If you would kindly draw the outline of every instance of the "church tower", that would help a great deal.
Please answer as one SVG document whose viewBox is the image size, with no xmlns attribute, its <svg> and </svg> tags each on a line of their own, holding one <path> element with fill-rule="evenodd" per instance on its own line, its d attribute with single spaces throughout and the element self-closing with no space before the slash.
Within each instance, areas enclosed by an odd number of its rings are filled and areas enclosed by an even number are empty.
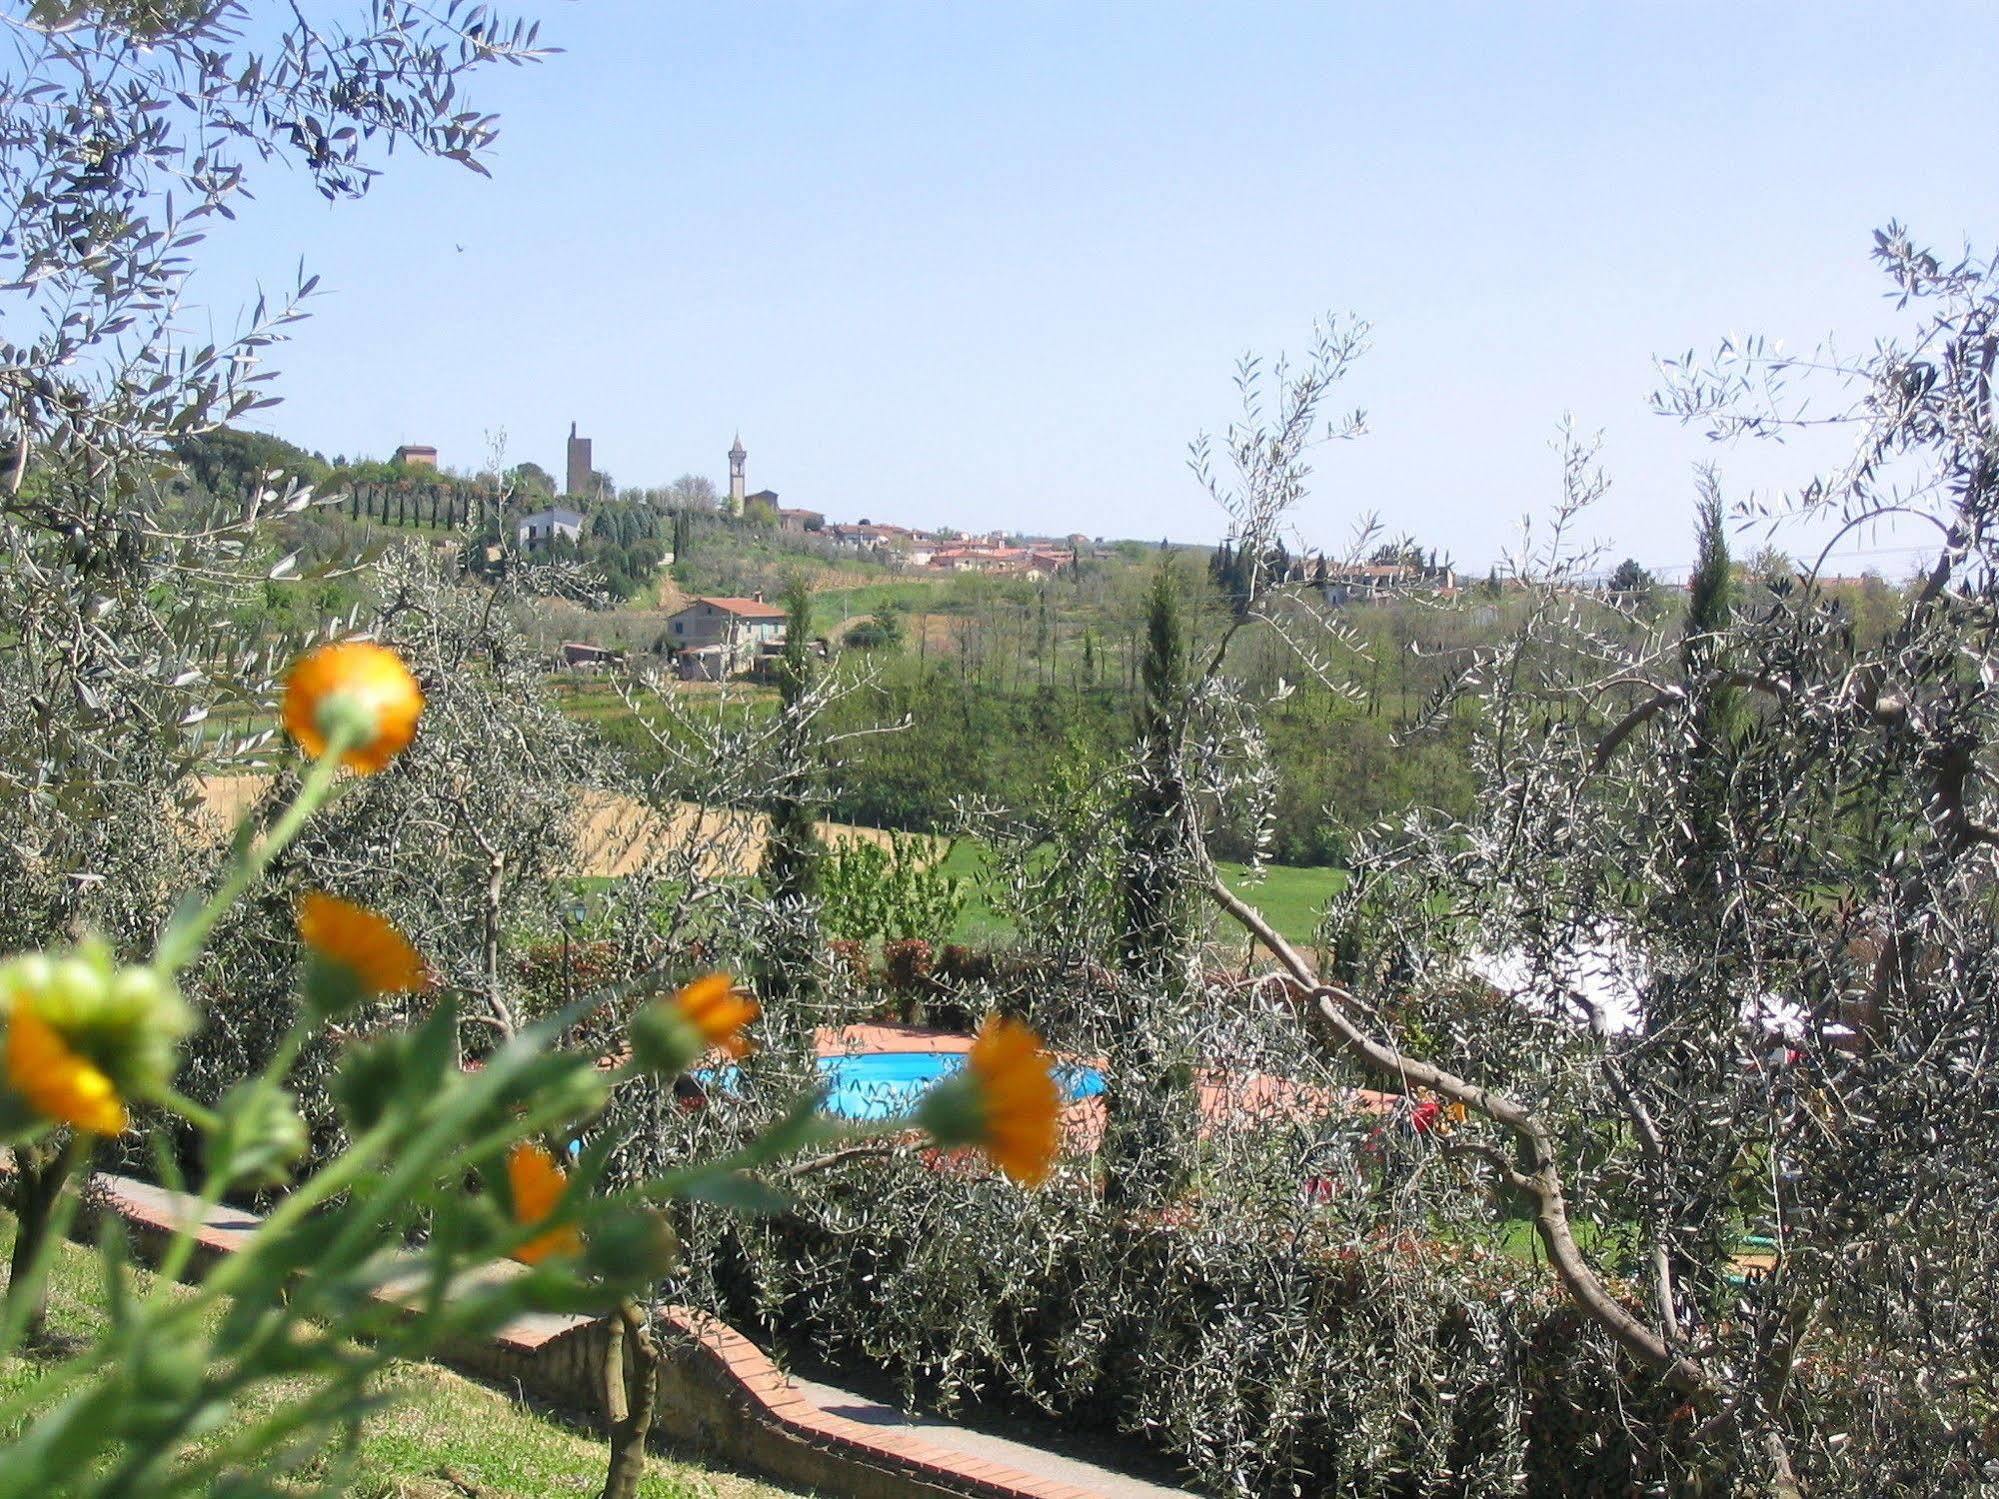
<svg viewBox="0 0 1999 1499">
<path fill-rule="evenodd" d="M 728 500 L 729 512 L 733 517 L 740 518 L 744 515 L 746 496 L 746 453 L 738 433 L 728 454 L 729 466 L 729 483 Z"/>
</svg>

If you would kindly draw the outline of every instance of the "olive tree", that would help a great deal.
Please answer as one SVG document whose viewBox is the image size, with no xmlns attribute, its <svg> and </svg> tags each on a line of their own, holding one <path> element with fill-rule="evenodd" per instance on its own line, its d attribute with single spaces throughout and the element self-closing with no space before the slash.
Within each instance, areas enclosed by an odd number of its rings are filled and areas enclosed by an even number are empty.
<svg viewBox="0 0 1999 1499">
<path fill-rule="evenodd" d="M 222 229 L 263 165 L 299 167 L 329 199 L 360 197 L 393 145 L 482 169 L 496 125 L 456 96 L 458 84 L 481 66 L 536 56 L 534 30 L 463 6 L 355 5 L 351 19 L 308 19 L 301 9 L 228 0 L 12 0 L 0 8 L 0 192 L 8 217 L 0 242 L 0 614 L 7 619 L 0 660 L 0 808 L 12 833 L 0 865 L 8 944 L 34 945 L 88 922 L 132 952 L 160 923 L 169 892 L 196 872 L 182 823 L 195 811 L 198 770 L 261 750 L 258 735 L 190 734 L 220 704 L 254 702 L 292 643 L 244 639 L 223 627 L 233 598 L 295 569 L 260 540 L 260 522 L 302 510 L 310 498 L 287 483 L 219 503 L 180 486 L 174 446 L 271 403 L 267 356 L 297 320 L 314 280 L 303 275 L 279 301 L 258 300 L 234 335 L 212 344 L 187 337 L 182 298 L 203 238 Z M 40 1220 L 46 1144 L 16 1152 L 25 1252 Z"/>
<path fill-rule="evenodd" d="M 1732 601 L 1719 474 L 1697 474 L 1702 558 L 1686 608 L 1637 633 L 1581 583 L 1590 558 L 1569 544 L 1578 515 L 1606 486 L 1588 443 L 1564 443 L 1565 496 L 1549 536 L 1519 566 L 1533 604 L 1501 645 L 1465 654 L 1432 716 L 1471 715 L 1483 792 L 1469 819 L 1418 814 L 1356 836 L 1353 883 L 1329 915 L 1337 937 L 1370 908 L 1395 912 L 1397 962 L 1352 965 L 1333 983 L 1216 879 L 1212 898 L 1278 954 L 1322 1043 L 1391 1089 L 1426 1089 L 1466 1114 L 1428 1190 L 1487 1190 L 1497 1216 L 1522 1220 L 1631 1398 L 1596 1414 L 1630 1436 L 1591 1479 L 1601 1485 L 1879 1492 L 1973 1488 L 1994 1478 L 1995 1205 L 1994 938 L 1994 571 L 1989 539 L 1999 501 L 1999 441 L 1991 380 L 1999 338 L 1999 279 L 1989 261 L 1940 262 L 1891 226 L 1875 246 L 1909 326 L 1863 355 L 1783 356 L 1755 339 L 1668 364 L 1659 408 L 1725 439 L 1778 438 L 1805 425 L 1849 436 L 1850 456 L 1745 517 L 1830 523 L 1835 538 L 1895 515 L 1934 528 L 1936 556 L 1886 631 L 1868 631 L 1807 572 L 1793 589 Z"/>
</svg>

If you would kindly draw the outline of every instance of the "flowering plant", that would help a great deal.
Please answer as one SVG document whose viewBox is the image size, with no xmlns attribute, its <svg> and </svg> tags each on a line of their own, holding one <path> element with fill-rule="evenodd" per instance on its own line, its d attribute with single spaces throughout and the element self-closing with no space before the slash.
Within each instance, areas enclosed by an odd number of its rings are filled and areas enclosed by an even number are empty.
<svg viewBox="0 0 1999 1499">
<path fill-rule="evenodd" d="M 167 1294 L 194 1266 L 192 1222 L 166 1243 L 154 1288 L 137 1293 L 121 1228 L 108 1218 L 101 1239 L 110 1326 L 97 1343 L 49 1363 L 0 1405 L 0 1426 L 23 1434 L 0 1453 L 0 1496 L 340 1491 L 351 1473 L 374 1376 L 387 1364 L 490 1333 L 525 1310 L 624 1314 L 670 1268 L 677 1246 L 659 1211 L 676 1199 L 767 1211 L 785 1200 L 758 1171 L 813 1144 L 918 1129 L 946 1145 L 978 1147 L 1017 1180 L 1038 1183 L 1056 1155 L 1059 1098 L 1039 1040 L 1014 1022 L 992 1022 L 960 1074 L 939 1085 L 910 1121 L 857 1128 L 827 1119 L 812 1094 L 735 1153 L 613 1192 L 602 1181 L 606 1147 L 577 1148 L 578 1137 L 620 1083 L 646 1074 L 672 1079 L 710 1055 L 744 1056 L 760 1009 L 726 974 L 706 974 L 676 989 L 652 972 L 580 1000 L 511 1038 L 474 1071 L 459 1064 L 454 1008 L 441 997 L 419 1025 L 348 1043 L 332 1084 L 349 1143 L 289 1189 L 239 1250 L 201 1275 L 192 1296 Z M 306 1132 L 284 1080 L 308 1038 L 376 996 L 425 990 L 430 978 L 423 958 L 391 923 L 363 907 L 314 891 L 300 899 L 301 1002 L 271 1061 L 207 1108 L 175 1090 L 181 1045 L 195 1022 L 177 984 L 218 920 L 353 774 L 383 773 L 417 733 L 424 696 L 400 658 L 378 643 L 350 641 L 320 647 L 293 666 L 281 705 L 284 726 L 309 759 L 293 798 L 262 832 L 240 828 L 214 891 L 184 900 L 145 962 L 122 965 L 100 941 L 0 961 L 0 1144 L 44 1150 L 53 1142 L 52 1205 L 17 1261 L 0 1327 L 0 1353 L 20 1345 L 55 1243 L 74 1220 L 76 1193 L 61 1191 L 100 1139 L 129 1131 L 152 1109 L 180 1117 L 200 1137 L 204 1172 L 192 1189 L 204 1208 L 241 1189 L 282 1186 L 305 1156 Z M 591 1011 L 638 1000 L 621 1061 L 565 1048 L 558 1040 Z M 185 1187 L 171 1150 L 156 1152 L 163 1185 Z M 502 1258 L 518 1263 L 515 1274 L 489 1273 Z"/>
</svg>

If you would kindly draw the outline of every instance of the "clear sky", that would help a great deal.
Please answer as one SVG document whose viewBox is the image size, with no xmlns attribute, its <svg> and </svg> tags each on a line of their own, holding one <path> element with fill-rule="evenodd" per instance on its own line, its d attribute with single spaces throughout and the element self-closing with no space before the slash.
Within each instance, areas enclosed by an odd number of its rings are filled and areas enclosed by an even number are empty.
<svg viewBox="0 0 1999 1499">
<path fill-rule="evenodd" d="M 471 97 L 504 117 L 493 179 L 402 157 L 365 202 L 327 208 L 294 180 L 267 178 L 240 230 L 217 237 L 202 291 L 225 329 L 256 278 L 279 287 L 301 252 L 326 289 L 290 348 L 268 427 L 323 452 L 384 456 L 402 441 L 435 443 L 448 466 L 478 467 L 489 428 L 506 429 L 510 456 L 558 471 L 572 419 L 619 484 L 662 484 L 689 470 L 720 480 L 740 428 L 752 486 L 839 518 L 1208 541 L 1222 523 L 1183 467 L 1188 438 L 1231 418 L 1235 356 L 1302 346 L 1315 314 L 1352 311 L 1375 325 L 1374 345 L 1341 397 L 1368 410 L 1372 436 L 1324 451 L 1299 527 L 1308 541 L 1337 543 L 1363 509 L 1480 569 L 1556 494 L 1552 436 L 1562 412 L 1603 431 L 1614 490 L 1589 527 L 1621 557 L 1684 562 L 1698 438 L 1647 412 L 1653 357 L 1752 329 L 1806 347 L 1830 330 L 1857 346 L 1894 324 L 1867 255 L 1872 229 L 1896 216 L 1943 253 L 1999 246 L 1999 8 L 1811 5 L 722 4 L 541 0 L 546 37 L 563 55 L 479 79 Z M 1908 570 L 1891 537 L 1859 542 L 1891 576 Z M 1767 461 L 1724 453 L 1725 472 L 1768 481 Z"/>
</svg>

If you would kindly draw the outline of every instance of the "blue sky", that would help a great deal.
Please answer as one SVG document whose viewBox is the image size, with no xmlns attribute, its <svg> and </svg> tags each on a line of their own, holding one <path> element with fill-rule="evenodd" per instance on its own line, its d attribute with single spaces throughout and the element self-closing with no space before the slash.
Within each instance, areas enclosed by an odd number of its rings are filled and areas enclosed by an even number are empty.
<svg viewBox="0 0 1999 1499">
<path fill-rule="evenodd" d="M 382 456 L 401 441 L 434 442 L 448 465 L 478 466 L 488 429 L 506 429 L 510 456 L 557 469 L 571 419 L 620 484 L 662 484 L 689 470 L 720 479 L 737 429 L 750 453 L 750 483 L 839 518 L 1207 540 L 1222 524 L 1183 466 L 1188 438 L 1230 420 L 1235 356 L 1302 346 L 1315 314 L 1351 311 L 1374 324 L 1374 345 L 1341 397 L 1368 410 L 1373 435 L 1323 452 L 1299 526 L 1308 541 L 1337 543 L 1365 509 L 1480 569 L 1555 498 L 1557 420 L 1603 429 L 1614 488 L 1587 528 L 1622 554 L 1665 566 L 1685 560 L 1697 437 L 1647 413 L 1653 357 L 1753 329 L 1802 348 L 1831 330 L 1856 347 L 1895 325 L 1867 256 L 1872 229 L 1896 216 L 1944 252 L 1999 246 L 1999 94 L 1977 85 L 1999 60 L 1999 20 L 1989 6 L 1560 6 L 663 4 L 602 0 L 539 6 L 559 58 L 478 80 L 472 98 L 505 120 L 492 179 L 402 157 L 364 203 L 325 207 L 296 180 L 271 177 L 199 286 L 222 330 L 259 281 L 280 287 L 301 253 L 326 290 L 280 363 L 285 401 L 264 424 L 315 449 Z M 1720 453 L 1742 485 L 1785 475 L 1766 455 Z M 1856 541 L 1891 576 L 1909 566 L 1887 536 Z"/>
</svg>

